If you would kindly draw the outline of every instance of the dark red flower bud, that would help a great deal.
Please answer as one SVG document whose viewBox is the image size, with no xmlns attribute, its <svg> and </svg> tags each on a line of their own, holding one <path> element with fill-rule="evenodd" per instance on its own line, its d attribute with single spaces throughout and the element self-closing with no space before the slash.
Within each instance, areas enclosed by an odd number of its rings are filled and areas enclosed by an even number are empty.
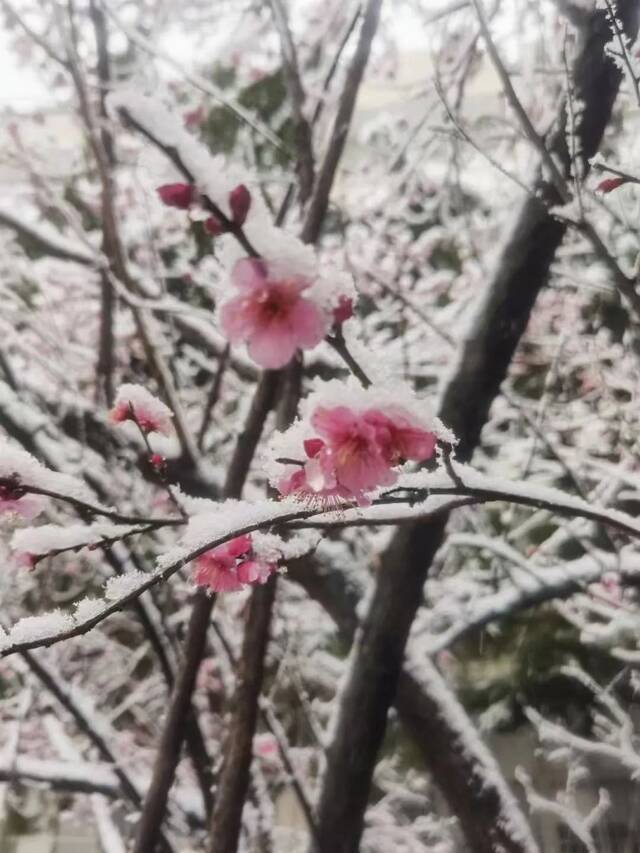
<svg viewBox="0 0 640 853">
<path fill-rule="evenodd" d="M 234 223 L 241 226 L 244 224 L 251 205 L 251 195 L 245 184 L 240 184 L 232 190 L 229 196 L 229 203 Z"/>
<path fill-rule="evenodd" d="M 595 190 L 606 194 L 616 189 L 623 184 L 627 182 L 625 178 L 621 177 L 617 177 L 613 178 L 609 178 L 602 180 L 597 186 Z"/>
<path fill-rule="evenodd" d="M 333 310 L 333 314 L 334 322 L 338 325 L 340 325 L 353 316 L 353 304 L 352 299 L 343 295 L 339 297 L 338 305 Z"/>
<path fill-rule="evenodd" d="M 157 192 L 161 200 L 165 205 L 185 210 L 189 208 L 194 199 L 195 193 L 195 188 L 192 184 L 178 183 L 163 185 L 157 188 Z"/>
<path fill-rule="evenodd" d="M 154 453 L 149 457 L 149 461 L 151 465 L 155 470 L 159 471 L 163 471 L 165 466 L 166 462 L 165 458 L 160 454 Z"/>
<path fill-rule="evenodd" d="M 203 225 L 205 232 L 213 236 L 218 236 L 223 233 L 227 230 L 223 224 L 214 216 L 210 216 L 204 221 Z"/>
<path fill-rule="evenodd" d="M 305 452 L 309 458 L 313 458 L 322 450 L 325 445 L 323 440 L 318 438 L 312 438 L 304 441 L 304 448 Z"/>
</svg>

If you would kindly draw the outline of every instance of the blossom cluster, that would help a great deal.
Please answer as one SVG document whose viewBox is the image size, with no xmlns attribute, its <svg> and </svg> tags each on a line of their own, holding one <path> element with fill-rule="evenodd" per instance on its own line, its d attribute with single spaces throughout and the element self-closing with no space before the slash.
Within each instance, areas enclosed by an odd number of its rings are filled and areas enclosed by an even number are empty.
<svg viewBox="0 0 640 853">
<path fill-rule="evenodd" d="M 297 351 L 315 347 L 326 337 L 332 325 L 340 325 L 353 315 L 353 303 L 348 295 L 338 292 L 329 296 L 318 292 L 311 277 L 293 269 L 290 265 L 253 257 L 246 257 L 236 260 L 231 273 L 231 283 L 239 293 L 223 301 L 220 312 L 220 320 L 223 332 L 231 343 L 246 343 L 250 357 L 264 369 L 279 369 L 289 363 Z M 204 220 L 204 229 L 212 236 L 223 235 L 233 226 L 243 227 L 251 205 L 251 195 L 242 183 L 229 193 L 228 204 L 231 211 L 231 226 L 225 226 L 213 215 Z M 186 210 L 198 203 L 199 196 L 194 186 L 187 184 L 171 184 L 158 187 L 158 193 L 164 204 Z"/>
<path fill-rule="evenodd" d="M 303 500 L 327 503 L 354 502 L 362 506 L 371 503 L 371 493 L 381 487 L 392 485 L 397 479 L 397 467 L 408 461 L 423 462 L 433 457 L 438 439 L 452 442 L 452 436 L 421 404 L 406 393 L 373 388 L 364 389 L 332 382 L 308 398 L 306 405 L 307 418 L 276 439 L 271 448 L 277 467 L 271 480 L 281 494 Z"/>
<path fill-rule="evenodd" d="M 251 535 L 241 535 L 222 545 L 208 550 L 196 558 L 193 579 L 197 586 L 207 588 L 213 592 L 222 592 L 235 591 L 252 584 L 258 583 L 264 584 L 276 569 L 276 564 L 254 553 Z"/>
</svg>

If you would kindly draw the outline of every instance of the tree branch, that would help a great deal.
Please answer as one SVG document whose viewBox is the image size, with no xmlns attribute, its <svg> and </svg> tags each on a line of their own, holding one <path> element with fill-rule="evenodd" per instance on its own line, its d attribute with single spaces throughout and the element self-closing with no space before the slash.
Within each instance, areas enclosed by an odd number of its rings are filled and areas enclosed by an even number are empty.
<svg viewBox="0 0 640 853">
<path fill-rule="evenodd" d="M 395 696 L 406 640 L 421 599 L 426 573 L 444 537 L 445 518 L 439 518 L 429 523 L 403 527 L 394 535 L 377 571 L 375 588 L 359 636 L 327 758 L 318 811 L 319 853 L 354 853 L 358 849 L 373 770 L 386 727 L 387 711 Z M 457 458 L 467 461 L 476 447 L 491 404 L 497 394 L 541 288 L 545 283 L 553 259 L 567 228 L 552 218 L 543 200 L 527 198 L 505 247 L 496 272 L 480 303 L 457 365 L 444 392 L 439 416 L 458 438 Z M 621 73 L 603 52 L 610 36 L 602 11 L 592 13 L 575 66 L 576 93 L 586 103 L 580 130 L 583 156 L 586 162 L 598 148 L 620 84 Z M 564 165 L 569 166 L 564 128 L 564 106 L 550 148 Z M 637 31 L 637 1 L 627 0 L 623 11 L 631 35 Z M 557 202 L 562 199 L 557 189 L 539 178 L 535 190 Z M 473 843 L 487 838 L 486 821 L 479 821 Z"/>
<path fill-rule="evenodd" d="M 310 201 L 301 235 L 304 242 L 312 243 L 317 241 L 325 217 L 336 172 L 344 147 L 352 119 L 356 99 L 369 57 L 372 42 L 377 30 L 382 0 L 368 0 L 365 10 L 357 48 L 348 71 L 338 107 L 329 144 L 317 177 L 313 195 Z"/>
<path fill-rule="evenodd" d="M 184 736 L 184 723 L 191 704 L 191 698 L 197 674 L 206 646 L 206 638 L 215 597 L 201 590 L 196 593 L 185 641 L 183 662 L 175 686 L 158 748 L 150 787 L 144 802 L 132 853 L 151 853 L 155 848 L 159 835 L 170 789 L 174 778 Z M 243 432 L 239 435 L 227 475 L 224 492 L 225 498 L 240 497 L 250 466 L 268 414 L 273 407 L 279 382 L 279 373 L 272 371 L 265 371 L 256 390 Z M 191 560 L 179 560 L 181 566 Z M 209 550 L 205 547 L 199 553 Z"/>
</svg>

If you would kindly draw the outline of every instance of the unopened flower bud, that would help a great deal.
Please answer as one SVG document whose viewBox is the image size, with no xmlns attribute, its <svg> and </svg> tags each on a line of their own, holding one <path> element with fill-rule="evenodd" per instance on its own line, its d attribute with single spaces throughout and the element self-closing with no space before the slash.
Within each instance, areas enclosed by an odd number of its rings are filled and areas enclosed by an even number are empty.
<svg viewBox="0 0 640 853">
<path fill-rule="evenodd" d="M 251 205 L 251 195 L 245 184 L 240 184 L 232 190 L 229 195 L 229 205 L 231 210 L 233 222 L 241 227 L 244 223 Z"/>
</svg>

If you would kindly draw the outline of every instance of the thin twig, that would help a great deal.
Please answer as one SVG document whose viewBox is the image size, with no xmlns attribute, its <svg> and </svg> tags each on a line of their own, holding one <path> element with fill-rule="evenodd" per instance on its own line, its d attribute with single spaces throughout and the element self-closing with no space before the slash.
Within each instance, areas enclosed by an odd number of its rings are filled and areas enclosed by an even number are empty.
<svg viewBox="0 0 640 853">
<path fill-rule="evenodd" d="M 526 137 L 539 153 L 550 174 L 552 182 L 562 200 L 566 202 L 569 198 L 565 180 L 542 139 L 534 127 L 526 111 L 520 101 L 511 82 L 510 76 L 503 63 L 492 37 L 481 0 L 471 0 L 475 8 L 487 49 L 495 69 L 501 81 L 505 95 L 512 109 L 516 115 Z"/>
<path fill-rule="evenodd" d="M 196 595 L 189 622 L 184 649 L 184 657 L 172 696 L 157 752 L 150 786 L 145 798 L 132 853 L 147 853 L 154 849 L 161 827 L 170 789 L 173 783 L 184 736 L 184 722 L 191 706 L 191 699 L 198 670 L 206 648 L 206 638 L 215 597 L 200 589 Z M 265 371 L 256 391 L 243 431 L 238 437 L 233 457 L 227 473 L 224 494 L 225 498 L 239 498 L 267 417 L 273 407 L 279 383 L 279 373 L 272 371 Z M 180 560 L 180 566 L 184 565 L 191 560 Z"/>
<path fill-rule="evenodd" d="M 294 117 L 297 155 L 297 169 L 300 188 L 300 199 L 302 203 L 306 202 L 312 192 L 314 179 L 314 157 L 311 125 L 304 113 L 304 105 L 306 97 L 301 78 L 296 49 L 289 26 L 286 13 L 281 0 L 269 0 L 280 41 L 285 79 Z"/>
<path fill-rule="evenodd" d="M 220 356 L 217 369 L 210 389 L 207 398 L 203 412 L 200 428 L 198 432 L 197 441 L 198 448 L 202 453 L 207 430 L 208 429 L 213 411 L 220 397 L 223 379 L 226 368 L 229 361 L 231 348 L 228 343 Z"/>
<path fill-rule="evenodd" d="M 634 92 L 637 105 L 640 107 L 640 82 L 634 71 L 632 62 L 628 49 L 626 37 L 623 31 L 621 30 L 617 16 L 617 7 L 615 3 L 610 0 L 604 0 L 607 10 L 609 22 L 620 46 L 623 61 L 627 69 L 628 73 Z"/>
<path fill-rule="evenodd" d="M 338 328 L 334 334 L 327 336 L 326 340 L 332 347 L 336 353 L 340 356 L 351 371 L 365 388 L 371 387 L 372 382 L 353 356 L 348 348 L 341 328 Z"/>
<path fill-rule="evenodd" d="M 276 514 L 270 524 L 281 529 L 322 526 L 331 527 L 412 523 L 448 513 L 452 507 L 450 501 L 434 507 L 427 504 L 423 510 L 419 505 L 430 497 L 440 495 L 460 498 L 465 506 L 477 503 L 503 502 L 551 511 L 559 515 L 585 519 L 609 526 L 636 539 L 640 539 L 640 522 L 625 513 L 591 505 L 571 495 L 563 496 L 556 490 L 538 487 L 530 494 L 522 484 L 503 482 L 499 485 L 487 478 L 481 478 L 475 473 L 476 486 L 466 480 L 467 472 L 460 468 L 457 473 L 463 485 L 457 485 L 448 478 L 439 483 L 436 479 L 427 488 L 403 485 L 388 490 L 372 503 L 375 508 L 387 506 L 391 509 L 386 515 L 375 511 L 369 519 L 364 509 L 352 517 L 341 516 L 323 506 L 293 508 Z M 46 647 L 67 639 L 85 634 L 112 614 L 121 610 L 147 590 L 172 576 L 203 553 L 238 536 L 251 532 L 265 525 L 265 521 L 254 521 L 233 528 L 224 535 L 202 544 L 180 558 L 151 574 L 135 588 L 111 603 L 98 613 L 78 623 L 72 628 L 48 636 L 8 644 L 0 649 L 0 657 L 35 648 Z M 248 462 L 244 459 L 237 462 L 238 472 L 249 466 Z M 245 450 L 245 443 L 240 438 L 239 443 Z M 396 507 L 405 507 L 405 511 L 396 511 Z"/>
<path fill-rule="evenodd" d="M 371 46 L 377 30 L 382 0 L 368 0 L 365 11 L 357 47 L 347 74 L 334 122 L 330 141 L 317 177 L 313 195 L 310 201 L 301 236 L 304 242 L 313 243 L 317 240 L 325 217 L 336 172 L 351 124 L 356 99 L 369 57 Z"/>
</svg>

